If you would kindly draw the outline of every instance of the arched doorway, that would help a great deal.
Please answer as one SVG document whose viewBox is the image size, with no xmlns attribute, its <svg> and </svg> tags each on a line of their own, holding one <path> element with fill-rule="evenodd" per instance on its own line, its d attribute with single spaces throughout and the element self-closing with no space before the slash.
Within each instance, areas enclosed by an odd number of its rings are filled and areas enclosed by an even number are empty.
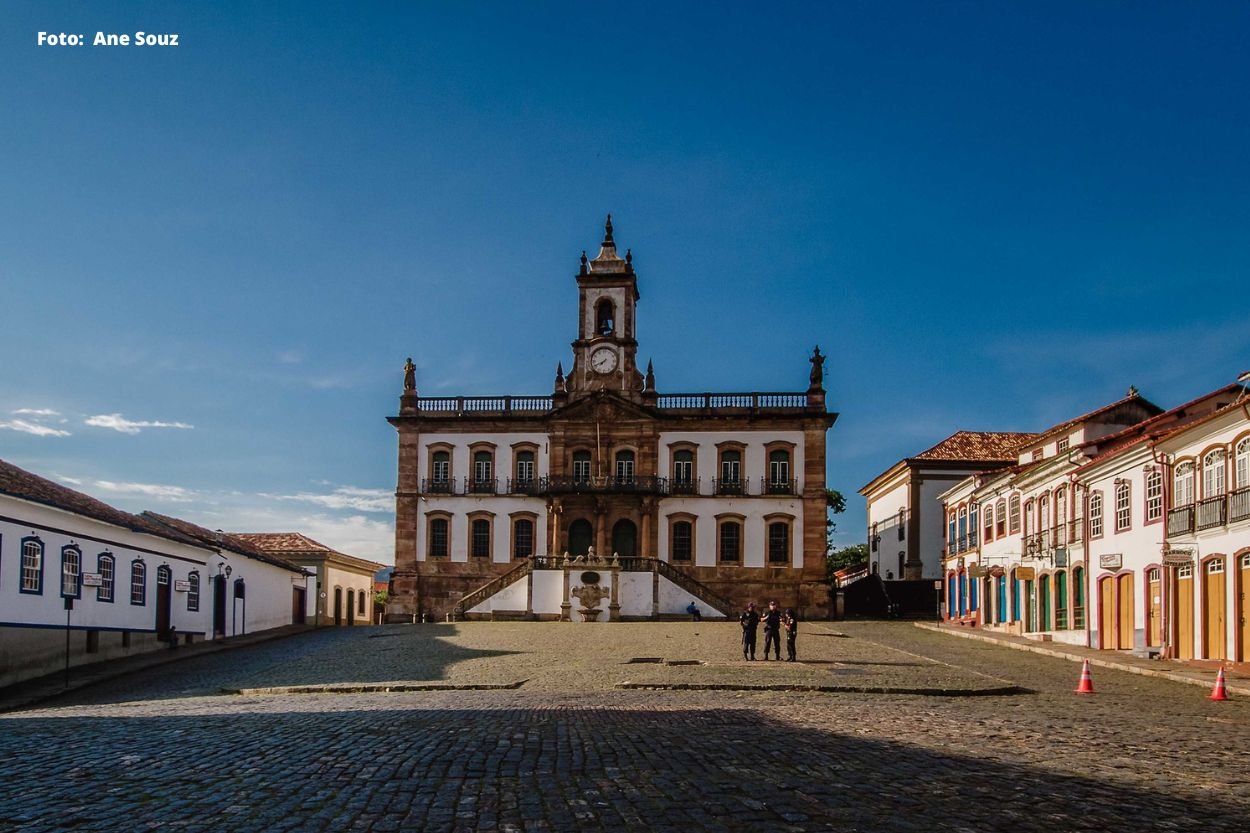
<svg viewBox="0 0 1250 833">
<path fill-rule="evenodd" d="M 1225 561 L 1223 557 L 1216 557 L 1204 563 L 1202 596 L 1204 616 L 1203 645 L 1203 659 L 1226 659 L 1226 622 L 1225 611 L 1227 602 L 1225 576 Z"/>
<path fill-rule="evenodd" d="M 1191 563 L 1177 567 L 1176 590 L 1174 596 L 1173 605 L 1176 639 L 1176 656 L 1181 659 L 1192 659 L 1194 654 L 1194 567 Z"/>
<path fill-rule="evenodd" d="M 163 641 L 170 641 L 171 613 L 172 570 L 167 566 L 163 565 L 157 568 L 156 626 L 157 638 Z"/>
<path fill-rule="evenodd" d="M 1239 591 L 1237 597 L 1239 601 L 1239 614 L 1238 661 L 1245 662 L 1250 658 L 1250 617 L 1250 552 L 1239 556 Z"/>
<path fill-rule="evenodd" d="M 568 529 L 568 552 L 572 555 L 585 555 L 591 546 L 593 538 L 593 528 L 590 522 L 584 519 L 577 519 L 572 522 Z"/>
<path fill-rule="evenodd" d="M 1118 649 L 1123 650 L 1130 650 L 1134 648 L 1135 634 L 1135 616 L 1134 573 L 1123 573 L 1116 578 L 1117 590 L 1118 622 L 1119 627 L 1118 638 Z"/>
<path fill-rule="evenodd" d="M 1114 650 L 1117 646 L 1114 630 L 1115 626 L 1115 589 L 1114 578 L 1110 576 L 1105 576 L 1100 578 L 1098 582 L 1099 596 L 1098 619 L 1099 627 L 1099 648 L 1106 650 Z"/>
<path fill-rule="evenodd" d="M 614 526 L 612 532 L 612 552 L 622 557 L 635 557 L 637 553 L 637 527 L 633 522 L 627 519 L 620 519 Z"/>
<path fill-rule="evenodd" d="M 1146 634 L 1146 642 L 1148 646 L 1156 647 L 1162 645 L 1162 570 L 1156 566 L 1146 570 L 1147 584 L 1145 598 L 1145 604 L 1147 625 Z"/>
<path fill-rule="evenodd" d="M 355 593 L 354 589 L 349 588 L 347 592 L 347 622 L 349 626 L 355 624 Z"/>
<path fill-rule="evenodd" d="M 1039 580 L 1040 599 L 1039 600 L 1039 615 L 1040 625 L 1039 630 L 1045 632 L 1051 630 L 1051 577 L 1048 575 L 1042 575 Z"/>
<path fill-rule="evenodd" d="M 1009 613 L 1007 605 L 1007 578 L 1005 574 L 997 577 L 997 608 L 996 623 L 1003 624 L 1009 620 Z"/>
<path fill-rule="evenodd" d="M 334 623 L 337 627 L 342 624 L 342 614 L 343 592 L 341 587 L 336 587 L 334 593 Z"/>
</svg>

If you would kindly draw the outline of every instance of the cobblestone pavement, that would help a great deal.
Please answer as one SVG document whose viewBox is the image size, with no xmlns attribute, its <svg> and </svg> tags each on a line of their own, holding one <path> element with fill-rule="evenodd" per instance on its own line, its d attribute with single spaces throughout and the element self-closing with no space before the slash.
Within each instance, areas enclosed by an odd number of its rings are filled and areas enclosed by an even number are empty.
<svg viewBox="0 0 1250 833">
<path fill-rule="evenodd" d="M 603 654 L 705 659 L 722 673 L 763 676 L 786 664 L 738 664 L 719 654 L 695 658 L 691 625 L 593 626 L 584 649 L 562 641 L 573 626 L 481 624 L 435 641 L 458 658 L 427 658 L 427 676 L 456 673 L 457 662 L 480 663 L 474 675 L 515 674 L 505 658 L 525 657 L 537 689 L 247 697 L 215 694 L 228 685 L 399 679 L 420 664 L 396 665 L 394 628 L 325 632 L 192 660 L 84 690 L 42 708 L 0 716 L 0 830 L 373 831 L 612 831 L 644 827 L 657 831 L 819 830 L 884 831 L 1246 830 L 1250 811 L 1250 700 L 1213 704 L 1191 686 L 1105 670 L 1095 675 L 1096 696 L 1075 696 L 1076 663 L 953 638 L 894 623 L 838 625 L 848 638 L 818 637 L 813 624 L 799 644 L 813 658 L 824 638 L 845 664 L 883 662 L 891 675 L 983 674 L 1025 685 L 1036 693 L 990 697 L 707 691 L 619 691 L 600 682 Z M 541 669 L 549 655 L 533 646 L 553 643 L 567 654 L 565 666 Z M 644 651 L 668 633 L 680 650 Z M 685 673 L 690 667 L 647 666 L 654 673 Z M 564 674 L 564 690 L 547 683 Z"/>
</svg>

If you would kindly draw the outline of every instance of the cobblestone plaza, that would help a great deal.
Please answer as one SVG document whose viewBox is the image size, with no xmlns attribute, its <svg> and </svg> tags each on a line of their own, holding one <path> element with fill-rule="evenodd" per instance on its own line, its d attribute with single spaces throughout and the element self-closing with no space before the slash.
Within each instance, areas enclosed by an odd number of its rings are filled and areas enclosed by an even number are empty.
<svg viewBox="0 0 1250 833">
<path fill-rule="evenodd" d="M 1096 696 L 1075 696 L 1076 663 L 958 639 L 900 624 L 807 624 L 800 637 L 800 663 L 741 662 L 733 623 L 611 625 L 472 623 L 323 631 L 183 661 L 72 693 L 35 709 L 0 715 L 0 830 L 372 831 L 825 830 L 1245 830 L 1250 804 L 1250 710 L 1242 700 L 1212 704 L 1197 687 L 1096 668 Z M 296 687 L 333 688 L 347 693 L 283 693 Z M 380 691 L 386 685 L 430 690 Z"/>
</svg>

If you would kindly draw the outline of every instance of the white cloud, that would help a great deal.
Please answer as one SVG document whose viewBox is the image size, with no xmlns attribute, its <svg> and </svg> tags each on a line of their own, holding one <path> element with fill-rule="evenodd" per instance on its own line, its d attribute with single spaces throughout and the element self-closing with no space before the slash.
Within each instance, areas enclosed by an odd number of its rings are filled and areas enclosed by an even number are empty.
<svg viewBox="0 0 1250 833">
<path fill-rule="evenodd" d="M 11 412 L 11 414 L 41 417 L 60 416 L 60 412 L 52 409 L 42 409 L 20 408 Z"/>
<path fill-rule="evenodd" d="M 90 426 L 106 428 L 129 434 L 138 434 L 143 428 L 162 428 L 193 429 L 192 425 L 180 422 L 142 421 L 128 420 L 118 413 L 98 415 L 88 417 L 84 423 Z"/>
<path fill-rule="evenodd" d="M 139 495 L 158 500 L 182 503 L 190 502 L 195 496 L 194 492 L 182 487 L 159 484 L 129 483 L 99 480 L 95 480 L 94 486 L 109 492 L 126 495 Z"/>
<path fill-rule="evenodd" d="M 279 353 L 277 357 L 278 362 L 282 364 L 299 364 L 303 362 L 304 356 L 302 351 L 295 349 L 289 349 Z"/>
<path fill-rule="evenodd" d="M 66 483 L 77 486 L 83 485 L 84 481 L 80 479 L 58 474 L 54 476 L 59 480 Z"/>
<path fill-rule="evenodd" d="M 59 437 L 70 436 L 71 432 L 61 429 L 54 428 L 34 422 L 19 419 L 0 421 L 0 429 L 7 429 L 39 436 L 54 436 Z"/>
<path fill-rule="evenodd" d="M 386 490 L 370 489 L 348 486 L 342 486 L 327 494 L 301 493 L 290 495 L 281 495 L 265 494 L 261 496 L 282 501 L 297 501 L 309 503 L 331 509 L 340 510 L 344 509 L 365 512 L 386 513 L 394 510 L 394 495 Z"/>
<path fill-rule="evenodd" d="M 292 510 L 283 505 L 271 506 L 258 505 L 253 498 L 243 505 L 217 505 L 196 520 L 206 527 L 223 529 L 234 532 L 298 532 L 346 554 L 386 564 L 392 564 L 394 560 L 394 528 L 391 521 L 380 521 L 358 514 L 343 517 Z"/>
</svg>

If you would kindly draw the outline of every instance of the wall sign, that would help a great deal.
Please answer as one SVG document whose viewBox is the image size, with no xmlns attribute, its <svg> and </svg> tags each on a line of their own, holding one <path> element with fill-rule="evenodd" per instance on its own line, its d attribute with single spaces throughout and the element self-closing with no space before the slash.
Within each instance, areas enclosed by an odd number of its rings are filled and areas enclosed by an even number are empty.
<svg viewBox="0 0 1250 833">
<path fill-rule="evenodd" d="M 1036 575 L 1034 567 L 1017 567 L 1014 572 L 1016 580 L 1034 580 Z"/>
<path fill-rule="evenodd" d="M 1165 565 L 1174 566 L 1182 566 L 1194 564 L 1194 553 L 1192 549 L 1168 549 L 1163 551 L 1162 560 Z"/>
<path fill-rule="evenodd" d="M 188 592 L 191 587 L 191 582 L 188 580 L 174 580 L 174 588 L 175 592 Z"/>
<path fill-rule="evenodd" d="M 81 577 L 82 585 L 84 587 L 102 587 L 103 583 L 103 579 L 101 574 L 83 573 Z"/>
<path fill-rule="evenodd" d="M 1122 565 L 1122 553 L 1111 553 L 1109 554 L 1101 554 L 1099 558 L 1100 569 L 1111 570 L 1121 569 Z"/>
</svg>

